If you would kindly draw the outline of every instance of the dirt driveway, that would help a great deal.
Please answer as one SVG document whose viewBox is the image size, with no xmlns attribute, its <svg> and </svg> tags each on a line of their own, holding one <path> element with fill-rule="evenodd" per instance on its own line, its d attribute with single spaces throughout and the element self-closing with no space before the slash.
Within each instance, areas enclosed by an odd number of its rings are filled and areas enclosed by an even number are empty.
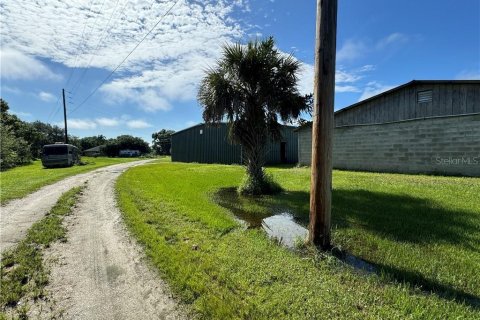
<svg viewBox="0 0 480 320">
<path fill-rule="evenodd" d="M 49 319 L 53 318 L 60 319 L 186 319 L 185 313 L 172 297 L 166 285 L 148 265 L 140 248 L 134 240 L 130 238 L 125 227 L 115 200 L 114 182 L 126 168 L 144 163 L 144 161 L 107 167 L 93 172 L 86 176 L 58 183 L 58 196 L 64 191 L 87 180 L 87 185 L 72 214 L 65 218 L 64 223 L 67 228 L 67 241 L 63 243 L 56 243 L 44 252 L 46 264 L 51 268 L 50 284 L 46 287 L 47 297 L 46 302 L 34 304 L 29 312 L 32 318 Z M 45 209 L 49 206 L 45 202 L 53 204 L 57 192 L 42 190 L 36 193 L 40 198 L 29 196 L 31 201 L 35 201 Z M 22 199 L 15 202 L 18 207 Z M 29 222 L 35 217 L 28 217 Z"/>
<path fill-rule="evenodd" d="M 42 218 L 54 205 L 62 194 L 72 188 L 81 185 L 85 182 L 107 171 L 123 171 L 130 167 L 146 163 L 151 160 L 143 160 L 104 167 L 90 172 L 73 176 L 44 187 L 33 193 L 23 198 L 10 201 L 10 202 L 0 208 L 0 253 L 19 242 L 25 236 L 26 232 L 32 224 Z"/>
</svg>

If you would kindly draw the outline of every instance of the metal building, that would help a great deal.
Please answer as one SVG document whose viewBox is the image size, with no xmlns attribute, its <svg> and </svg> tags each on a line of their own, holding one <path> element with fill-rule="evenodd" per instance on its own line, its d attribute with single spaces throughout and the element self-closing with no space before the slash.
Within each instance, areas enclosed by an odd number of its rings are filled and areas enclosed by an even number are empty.
<svg viewBox="0 0 480 320">
<path fill-rule="evenodd" d="M 335 112 L 335 127 L 368 124 L 378 124 L 398 121 L 457 115 L 480 113 L 480 80 L 414 80 L 410 82 L 354 104 Z"/>
<path fill-rule="evenodd" d="M 337 111 L 334 116 L 335 123 L 333 147 L 333 167 L 340 169 L 389 172 L 449 174 L 472 176 L 480 176 L 480 80 L 468 80 L 444 81 L 434 80 L 432 81 L 414 81 L 410 82 Z M 304 126 L 298 130 L 299 138 L 299 163 L 307 165 L 311 164 L 311 126 Z"/>
<path fill-rule="evenodd" d="M 171 149 L 172 161 L 181 162 L 215 163 L 224 164 L 238 164 L 242 163 L 242 150 L 241 146 L 230 143 L 228 136 L 228 129 L 226 124 L 221 124 L 217 126 L 211 126 L 204 124 L 199 124 L 177 132 L 172 135 L 172 145 Z M 290 163 L 298 163 L 298 138 L 293 126 L 282 126 L 282 139 L 279 141 L 273 141 L 268 143 L 266 158 L 267 164 Z"/>
</svg>

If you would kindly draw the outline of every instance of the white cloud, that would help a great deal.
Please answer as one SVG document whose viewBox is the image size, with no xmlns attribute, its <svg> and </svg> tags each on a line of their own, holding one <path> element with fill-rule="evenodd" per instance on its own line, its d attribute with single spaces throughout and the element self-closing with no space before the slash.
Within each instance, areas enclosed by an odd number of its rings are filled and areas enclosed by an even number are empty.
<svg viewBox="0 0 480 320">
<path fill-rule="evenodd" d="M 32 115 L 31 113 L 19 111 L 11 110 L 9 112 L 15 115 L 22 117 L 31 117 Z"/>
<path fill-rule="evenodd" d="M 340 93 L 351 92 L 361 92 L 361 91 L 358 87 L 349 85 L 336 85 L 335 87 L 335 91 Z"/>
<path fill-rule="evenodd" d="M 363 78 L 363 76 L 356 72 L 346 72 L 348 71 L 341 69 L 337 69 L 335 77 L 336 83 L 353 83 L 358 81 Z"/>
<path fill-rule="evenodd" d="M 88 119 L 68 119 L 67 126 L 68 124 L 68 128 L 76 129 L 81 130 L 91 130 L 96 128 L 97 124 L 94 122 Z M 62 122 L 57 125 L 64 127 L 63 126 L 63 122 Z"/>
<path fill-rule="evenodd" d="M 38 98 L 41 100 L 45 102 L 52 102 L 56 100 L 57 98 L 52 94 L 47 92 L 41 91 L 40 93 L 39 91 Z"/>
<path fill-rule="evenodd" d="M 123 115 L 119 118 L 110 118 L 104 117 L 96 118 L 93 120 L 87 118 L 85 119 L 68 119 L 68 127 L 74 129 L 84 130 L 88 130 L 95 129 L 99 127 L 112 127 L 125 126 L 132 129 L 140 129 L 149 128 L 153 126 L 151 124 L 142 119 L 133 119 L 128 115 Z M 60 126 L 63 126 L 63 122 L 57 124 Z"/>
<path fill-rule="evenodd" d="M 364 55 L 368 51 L 368 47 L 363 41 L 359 40 L 351 39 L 347 39 L 342 46 L 337 52 L 336 58 L 338 62 L 352 61 Z"/>
<path fill-rule="evenodd" d="M 396 86 L 382 84 L 378 82 L 374 81 L 368 83 L 359 99 L 359 101 L 361 101 L 369 98 L 396 87 Z"/>
<path fill-rule="evenodd" d="M 204 74 L 204 70 L 215 63 L 221 53 L 222 45 L 244 37 L 243 25 L 233 18 L 236 10 L 249 10 L 249 1 L 206 0 L 204 1 L 179 1 L 168 15 L 164 17 L 155 29 L 125 62 L 109 81 L 98 91 L 113 102 L 127 101 L 148 112 L 171 109 L 172 101 L 195 99 L 198 84 Z M 25 57 L 33 56 L 45 58 L 72 67 L 92 67 L 111 70 L 125 57 L 138 42 L 159 20 L 172 5 L 174 0 L 148 1 L 91 0 L 88 5 L 83 1 L 42 1 L 38 2 L 24 1 L 10 1 L 2 3 L 1 12 L 2 45 L 16 48 Z M 80 72 L 76 72 L 72 79 L 75 84 Z M 16 71 L 16 75 L 24 75 L 24 72 Z"/>
<path fill-rule="evenodd" d="M 386 50 L 387 48 L 398 47 L 407 43 L 412 39 L 407 35 L 399 32 L 394 33 L 390 34 L 385 37 L 378 40 L 376 42 L 371 40 L 365 39 L 366 40 L 358 39 L 347 39 L 340 48 L 337 52 L 336 58 L 338 62 L 351 62 L 363 57 L 372 52 Z"/>
<path fill-rule="evenodd" d="M 34 79 L 53 80 L 60 80 L 61 76 L 52 72 L 47 66 L 38 60 L 30 56 L 12 48 L 5 47 L 3 42 L 0 51 L 0 62 L 1 77 L 5 79 L 18 80 L 30 80 Z M 4 36 L 2 34 L 2 43 Z M 2 21 L 6 19 L 3 17 Z"/>
<path fill-rule="evenodd" d="M 464 70 L 457 74 L 455 77 L 456 80 L 480 80 L 480 69 L 478 70 Z"/>
<path fill-rule="evenodd" d="M 141 109 L 147 112 L 155 112 L 159 110 L 167 111 L 171 109 L 171 104 L 166 98 L 162 97 L 161 90 L 157 88 L 147 89 L 140 87 L 129 87 L 129 81 L 121 80 L 117 80 L 113 82 L 103 86 L 100 90 L 106 94 L 106 103 L 122 103 L 127 101 L 136 104 Z"/>
<path fill-rule="evenodd" d="M 339 93 L 353 92 L 353 93 L 363 91 L 358 87 L 358 82 L 364 78 L 366 73 L 375 70 L 375 66 L 371 65 L 366 65 L 351 71 L 348 71 L 341 66 L 340 65 L 336 71 L 335 80 L 335 91 Z M 299 87 L 299 91 L 303 94 L 313 93 L 314 79 L 314 66 L 307 64 L 303 64 L 301 70 L 298 83 Z"/>
<path fill-rule="evenodd" d="M 8 92 L 14 94 L 21 94 L 22 92 L 23 91 L 16 87 L 4 86 L 2 85 L 0 88 L 2 92 Z"/>
<path fill-rule="evenodd" d="M 357 69 L 357 72 L 361 72 L 360 73 L 373 71 L 377 68 L 375 67 L 377 66 L 373 65 L 368 64 L 370 65 L 365 65 Z"/>
<path fill-rule="evenodd" d="M 132 129 L 142 129 L 152 127 L 152 125 L 143 120 L 131 120 L 126 122 L 127 127 L 131 128 Z"/>
<path fill-rule="evenodd" d="M 302 64 L 302 66 L 299 73 L 298 86 L 299 90 L 301 94 L 309 94 L 313 93 L 314 89 L 314 66 L 309 64 Z"/>
<path fill-rule="evenodd" d="M 118 119 L 114 118 L 109 118 L 101 117 L 103 118 L 99 118 L 95 119 L 95 121 L 98 125 L 106 127 L 114 127 L 119 125 L 120 123 L 120 121 Z"/>
<path fill-rule="evenodd" d="M 407 35 L 400 33 L 396 32 L 389 35 L 384 38 L 380 39 L 377 43 L 376 47 L 380 50 L 384 49 L 389 46 L 395 45 L 399 45 L 407 43 L 409 41 L 409 37 Z"/>
</svg>

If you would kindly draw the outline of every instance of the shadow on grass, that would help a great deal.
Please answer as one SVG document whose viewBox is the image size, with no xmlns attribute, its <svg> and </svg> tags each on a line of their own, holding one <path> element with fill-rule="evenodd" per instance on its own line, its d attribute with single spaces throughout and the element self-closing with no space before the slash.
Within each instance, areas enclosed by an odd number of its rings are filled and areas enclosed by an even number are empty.
<svg viewBox="0 0 480 320">
<path fill-rule="evenodd" d="M 333 201 L 332 216 L 333 224 L 339 228 L 360 227 L 382 237 L 397 241 L 416 243 L 433 243 L 444 242 L 463 246 L 471 244 L 470 249 L 476 251 L 473 244 L 477 240 L 472 236 L 478 231 L 474 221 L 479 218 L 475 213 L 463 211 L 462 212 L 447 210 L 430 201 L 405 195 L 398 195 L 360 190 L 348 190 L 341 189 L 333 191 Z M 287 212 L 295 216 L 299 223 L 306 225 L 309 219 L 309 193 L 301 191 L 291 191 L 272 196 L 252 197 L 239 196 L 233 188 L 221 188 L 214 196 L 214 200 L 221 206 L 229 210 L 242 220 L 257 220 L 282 213 Z"/>
<path fill-rule="evenodd" d="M 437 282 L 427 278 L 418 272 L 412 272 L 412 271 L 400 268 L 396 268 L 395 266 L 376 263 L 371 263 L 389 279 L 396 281 L 408 283 L 413 287 L 419 287 L 420 290 L 428 294 L 434 294 L 442 298 L 455 301 L 459 303 L 463 303 L 466 305 L 478 310 L 480 309 L 480 297 L 474 295 L 448 285 Z"/>
<path fill-rule="evenodd" d="M 364 190 L 345 190 L 341 189 L 333 191 L 333 221 L 341 228 L 352 225 L 361 227 L 383 237 L 393 240 L 415 243 L 436 243 L 441 242 L 461 245 L 474 244 L 476 239 L 472 236 L 478 231 L 474 222 L 479 216 L 472 212 L 447 210 L 430 201 L 405 195 L 394 195 L 386 193 L 373 192 Z M 477 251 L 472 245 L 470 249 Z"/>
<path fill-rule="evenodd" d="M 394 195 L 385 193 L 362 190 L 352 190 L 338 189 L 333 191 L 332 223 L 339 229 L 352 228 L 361 228 L 379 236 L 393 241 L 414 243 L 412 244 L 447 243 L 466 247 L 470 250 L 477 252 L 475 235 L 478 231 L 474 221 L 479 216 L 472 212 L 446 210 L 435 203 L 427 200 L 404 195 Z M 285 192 L 275 196 L 251 197 L 238 196 L 234 188 L 225 188 L 219 190 L 214 196 L 214 200 L 221 206 L 229 210 L 238 218 L 246 222 L 251 227 L 261 227 L 262 220 L 267 217 L 287 212 L 293 215 L 296 222 L 305 226 L 308 225 L 309 213 L 309 193 L 301 191 Z M 388 277 L 396 281 L 409 283 L 413 287 L 420 287 L 426 292 L 431 292 L 447 299 L 452 299 L 458 302 L 462 302 L 475 308 L 480 308 L 480 298 L 444 284 L 431 280 L 418 273 L 388 265 L 384 265 L 378 262 L 366 261 Z"/>
</svg>

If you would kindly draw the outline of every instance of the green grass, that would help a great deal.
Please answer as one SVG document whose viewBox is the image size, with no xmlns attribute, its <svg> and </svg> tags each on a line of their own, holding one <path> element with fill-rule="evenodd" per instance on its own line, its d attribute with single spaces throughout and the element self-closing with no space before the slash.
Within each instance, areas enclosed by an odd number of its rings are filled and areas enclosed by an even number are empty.
<svg viewBox="0 0 480 320">
<path fill-rule="evenodd" d="M 53 242 L 65 240 L 66 230 L 62 225 L 63 217 L 71 213 L 72 208 L 76 202 L 83 187 L 78 187 L 70 190 L 62 195 L 56 204 L 43 219 L 37 222 L 29 229 L 25 238 L 15 247 L 7 251 L 2 255 L 1 268 L 1 290 L 0 301 L 1 313 L 16 307 L 19 301 L 23 299 L 30 300 L 35 300 L 44 296 L 44 288 L 48 282 L 48 277 L 49 273 L 43 264 L 43 249 L 49 247 Z M 20 307 L 17 311 L 21 314 L 24 311 Z M 3 317 L 7 318 L 4 313 Z"/>
<path fill-rule="evenodd" d="M 279 195 L 256 199 L 240 198 L 229 206 L 217 204 L 213 199 L 218 197 L 219 189 L 237 187 L 244 174 L 239 166 L 162 163 L 150 166 L 133 168 L 121 176 L 117 184 L 120 206 L 129 229 L 144 246 L 146 254 L 175 291 L 203 319 L 339 319 L 372 318 L 405 319 L 467 319 L 480 317 L 478 301 L 480 294 L 480 234 L 480 205 L 477 198 L 480 187 L 480 179 L 456 178 L 334 171 L 333 238 L 335 245 L 376 265 L 381 271 L 381 275 L 365 275 L 345 265 L 329 254 L 322 254 L 310 247 L 295 252 L 279 246 L 259 230 L 242 228 L 233 218 L 232 211 L 240 209 L 264 214 L 268 211 L 287 208 L 301 215 L 308 215 L 309 168 L 272 168 L 268 170 L 286 191 Z"/>
<path fill-rule="evenodd" d="M 35 161 L 31 164 L 14 168 L 8 171 L 0 172 L 0 203 L 4 204 L 10 200 L 23 197 L 35 191 L 44 186 L 58 181 L 70 176 L 89 171 L 102 167 L 114 164 L 128 162 L 139 159 L 137 158 L 114 158 L 100 157 L 96 158 L 90 157 L 82 157 L 82 161 L 85 165 L 76 166 L 64 168 L 57 168 L 47 169 L 43 168 L 41 161 Z"/>
</svg>

